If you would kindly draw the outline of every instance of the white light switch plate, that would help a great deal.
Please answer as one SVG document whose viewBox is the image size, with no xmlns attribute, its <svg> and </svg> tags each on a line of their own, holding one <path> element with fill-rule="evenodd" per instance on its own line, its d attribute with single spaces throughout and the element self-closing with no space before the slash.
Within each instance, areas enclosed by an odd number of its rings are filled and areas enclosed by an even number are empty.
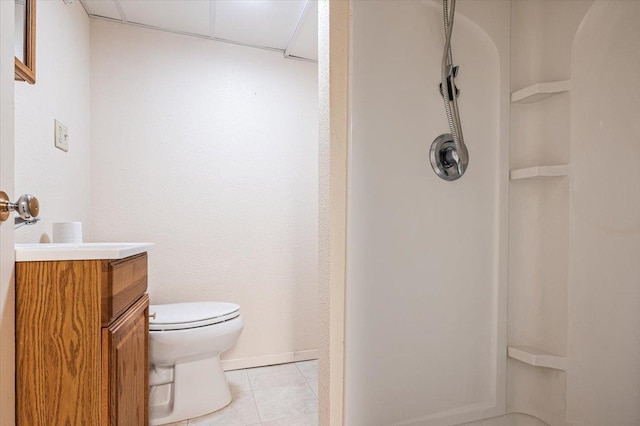
<svg viewBox="0 0 640 426">
<path fill-rule="evenodd" d="M 56 148 L 60 149 L 68 153 L 69 147 L 69 142 L 68 129 L 66 125 L 55 119 L 55 144 Z"/>
</svg>

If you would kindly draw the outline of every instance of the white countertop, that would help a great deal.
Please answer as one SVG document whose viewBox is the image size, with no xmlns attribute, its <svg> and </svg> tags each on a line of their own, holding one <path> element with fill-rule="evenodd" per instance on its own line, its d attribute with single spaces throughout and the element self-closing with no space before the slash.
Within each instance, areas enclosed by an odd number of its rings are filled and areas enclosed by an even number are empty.
<svg viewBox="0 0 640 426">
<path fill-rule="evenodd" d="M 120 259 L 149 251 L 147 250 L 155 244 L 151 243 L 92 243 L 72 244 L 57 243 L 53 244 L 16 244 L 15 248 L 16 262 L 39 261 L 89 260 L 110 259 Z"/>
</svg>

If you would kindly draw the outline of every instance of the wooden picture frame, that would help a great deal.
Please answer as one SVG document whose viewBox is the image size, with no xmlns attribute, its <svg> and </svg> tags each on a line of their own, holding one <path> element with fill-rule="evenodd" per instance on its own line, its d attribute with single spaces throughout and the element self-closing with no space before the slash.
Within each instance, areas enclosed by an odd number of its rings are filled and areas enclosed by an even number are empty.
<svg viewBox="0 0 640 426">
<path fill-rule="evenodd" d="M 36 72 L 36 0 L 24 0 L 25 2 L 26 23 L 25 34 L 25 44 L 24 63 L 15 56 L 15 80 L 21 81 L 25 81 L 31 84 L 35 84 Z"/>
</svg>

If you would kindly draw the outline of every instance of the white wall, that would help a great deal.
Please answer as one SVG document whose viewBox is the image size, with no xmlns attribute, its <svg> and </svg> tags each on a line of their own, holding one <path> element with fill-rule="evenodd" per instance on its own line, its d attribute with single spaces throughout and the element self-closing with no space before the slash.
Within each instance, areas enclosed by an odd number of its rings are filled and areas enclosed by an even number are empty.
<svg viewBox="0 0 640 426">
<path fill-rule="evenodd" d="M 244 363 L 257 364 L 280 360 L 276 355 L 304 351 L 298 357 L 315 356 L 317 347 L 317 199 L 317 65 L 285 59 L 278 53 L 100 21 L 91 23 L 91 185 L 93 194 L 90 236 L 95 241 L 151 241 L 157 244 L 150 254 L 149 289 L 152 303 L 213 300 L 239 303 L 246 325 L 238 345 L 226 354 L 226 359 L 255 358 Z"/>
<path fill-rule="evenodd" d="M 640 424 L 640 121 L 640 25 L 640 1 L 596 1 L 590 8 L 578 30 L 573 44 L 571 70 L 571 214 L 569 276 L 568 356 L 570 361 L 567 376 L 567 420 L 577 425 L 611 425 L 630 426 Z M 611 63 L 619 64 L 616 78 L 610 78 Z"/>
<path fill-rule="evenodd" d="M 346 237 L 347 165 L 349 133 L 349 56 L 350 2 L 333 2 L 323 0 L 318 3 L 319 141 L 319 251 L 319 361 L 318 370 L 319 422 L 323 425 L 343 425 L 344 403 L 345 319 Z"/>
<path fill-rule="evenodd" d="M 455 61 L 460 65 L 459 77 L 461 118 L 470 152 L 470 167 L 460 180 L 449 183 L 438 178 L 429 164 L 429 149 L 434 138 L 448 131 L 443 102 L 438 90 L 443 43 L 442 6 L 437 2 L 381 1 L 352 3 L 352 133 L 350 142 L 348 187 L 345 419 L 346 425 L 444 425 L 504 414 L 506 321 L 506 220 L 509 2 L 460 2 L 452 41 Z"/>
<path fill-rule="evenodd" d="M 66 6 L 62 1 L 39 1 L 37 8 L 36 84 L 15 83 L 15 184 L 16 196 L 25 193 L 31 193 L 40 199 L 42 221 L 37 224 L 19 229 L 16 233 L 16 242 L 29 242 L 50 241 L 51 222 L 68 221 L 88 222 L 90 199 L 89 165 L 90 135 L 90 95 L 89 91 L 90 71 L 90 30 L 89 19 L 79 1 Z M 69 129 L 69 153 L 54 148 L 54 119 L 62 121 Z"/>
<path fill-rule="evenodd" d="M 14 264 L 14 231 L 11 220 L 0 224 L 0 423 L 9 426 L 13 425 L 15 421 L 15 394 L 14 390 L 15 374 L 15 333 L 15 311 L 14 307 L 15 295 Z M 14 1 L 0 1 L 0 189 L 13 198 L 14 190 L 14 73 Z"/>
</svg>

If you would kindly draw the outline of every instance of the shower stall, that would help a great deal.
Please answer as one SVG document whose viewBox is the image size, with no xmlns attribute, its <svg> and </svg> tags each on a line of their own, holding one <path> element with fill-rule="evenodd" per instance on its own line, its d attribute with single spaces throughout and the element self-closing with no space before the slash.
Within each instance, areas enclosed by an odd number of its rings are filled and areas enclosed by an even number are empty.
<svg viewBox="0 0 640 426">
<path fill-rule="evenodd" d="M 349 127 L 346 187 L 346 246 L 344 322 L 344 425 L 427 425 L 535 426 L 539 425 L 632 426 L 640 424 L 640 76 L 640 1 L 604 0 L 457 0 L 451 44 L 459 70 L 454 82 L 460 90 L 457 100 L 469 160 L 460 179 L 442 180 L 431 169 L 430 147 L 435 137 L 450 132 L 440 87 L 445 39 L 442 1 L 429 0 L 350 1 L 349 56 Z"/>
</svg>

